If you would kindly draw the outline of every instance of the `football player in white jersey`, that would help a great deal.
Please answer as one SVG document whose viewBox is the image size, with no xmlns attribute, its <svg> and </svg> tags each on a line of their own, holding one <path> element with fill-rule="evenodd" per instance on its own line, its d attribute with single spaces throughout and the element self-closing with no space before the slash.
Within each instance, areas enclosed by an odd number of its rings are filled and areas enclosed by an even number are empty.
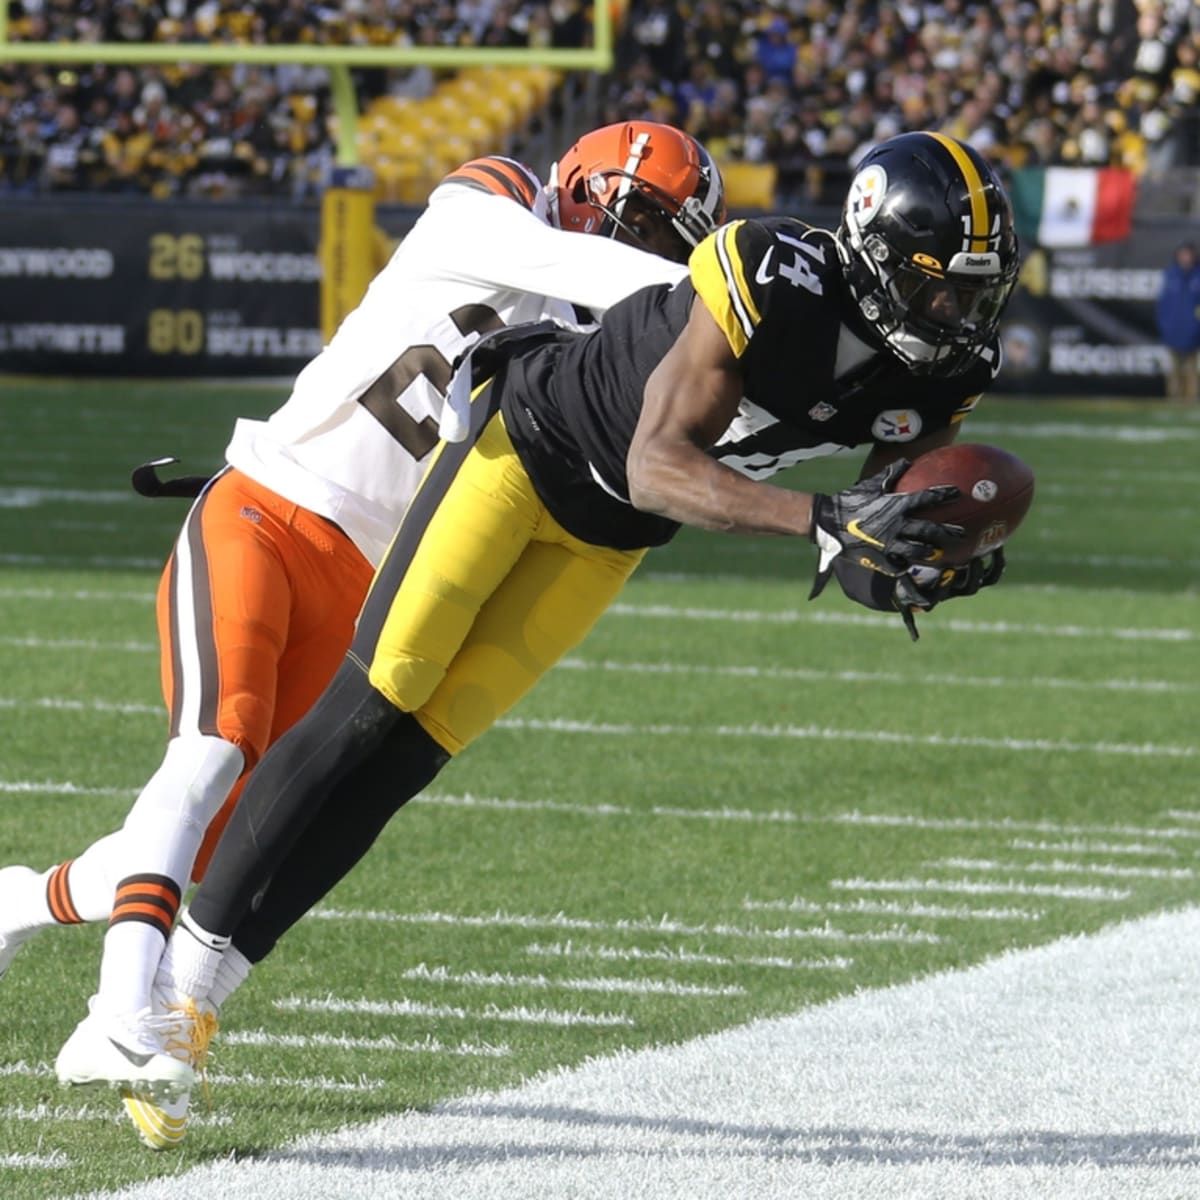
<svg viewBox="0 0 1200 1200">
<path fill-rule="evenodd" d="M 725 216 L 719 170 L 699 142 L 667 125 L 628 121 L 586 134 L 555 164 L 548 184 L 511 158 L 477 158 L 454 171 L 434 190 L 423 214 L 326 348 L 299 374 L 289 400 L 265 421 L 240 420 L 226 451 L 227 466 L 198 494 L 160 580 L 157 608 L 164 696 L 170 716 L 170 736 L 162 762 L 131 808 L 123 827 L 44 873 L 19 865 L 0 870 L 0 976 L 23 944 L 44 927 L 108 919 L 98 989 L 84 1018 L 60 1051 L 55 1068 L 62 1083 L 119 1085 L 142 1140 L 161 1149 L 183 1138 L 186 1095 L 212 1023 L 207 1013 L 153 1011 L 151 983 L 189 878 L 199 880 L 245 779 L 270 744 L 301 717 L 327 684 L 347 649 L 370 580 L 436 446 L 452 364 L 485 331 L 547 317 L 571 324 L 577 304 L 596 317 L 641 286 L 683 279 L 687 255 Z M 605 238 L 565 236 L 571 230 Z"/>
</svg>

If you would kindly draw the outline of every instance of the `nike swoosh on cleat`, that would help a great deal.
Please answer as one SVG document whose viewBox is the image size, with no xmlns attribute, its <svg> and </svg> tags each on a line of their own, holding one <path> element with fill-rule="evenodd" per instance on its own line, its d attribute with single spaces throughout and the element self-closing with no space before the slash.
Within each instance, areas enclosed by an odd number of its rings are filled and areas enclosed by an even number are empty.
<svg viewBox="0 0 1200 1200">
<path fill-rule="evenodd" d="M 133 1065 L 139 1067 L 145 1067 L 154 1057 L 154 1053 L 148 1053 L 142 1054 L 129 1049 L 110 1037 L 108 1039 L 111 1045 L 117 1050 Z"/>
</svg>

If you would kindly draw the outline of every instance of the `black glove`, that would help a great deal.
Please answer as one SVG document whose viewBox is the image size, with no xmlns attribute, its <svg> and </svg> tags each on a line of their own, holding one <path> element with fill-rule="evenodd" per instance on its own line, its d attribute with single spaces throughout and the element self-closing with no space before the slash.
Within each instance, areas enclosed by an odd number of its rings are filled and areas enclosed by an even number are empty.
<svg viewBox="0 0 1200 1200">
<path fill-rule="evenodd" d="M 140 495 L 153 498 L 162 497 L 171 497 L 196 498 L 210 481 L 211 476 L 183 476 L 164 480 L 159 478 L 156 468 L 179 462 L 175 457 L 164 457 L 136 467 L 131 474 L 131 483 L 134 490 Z"/>
<path fill-rule="evenodd" d="M 914 615 L 916 610 L 928 611 L 942 601 L 953 598 L 974 595 L 981 589 L 999 583 L 1006 566 L 1003 547 L 998 547 L 989 554 L 976 558 L 961 566 L 945 568 L 939 571 L 934 568 L 924 568 L 932 577 L 923 580 L 918 573 L 907 571 L 897 579 L 892 596 L 893 605 L 900 611 L 913 642 L 919 638 Z"/>
<path fill-rule="evenodd" d="M 810 598 L 818 596 L 828 581 L 834 560 L 845 551 L 885 576 L 898 577 L 912 564 L 928 561 L 938 547 L 949 545 L 963 535 L 963 528 L 909 516 L 913 509 L 947 502 L 959 496 L 958 489 L 951 485 L 940 485 L 917 492 L 899 494 L 890 490 L 911 463 L 901 458 L 871 477 L 861 480 L 850 488 L 831 495 L 813 494 L 810 538 L 822 551 Z"/>
<path fill-rule="evenodd" d="M 945 599 L 975 594 L 980 588 L 990 586 L 999 581 L 1006 566 L 1002 548 L 991 553 L 958 567 L 935 568 L 919 566 L 894 573 L 895 568 L 881 569 L 862 556 L 841 555 L 834 559 L 830 573 L 836 577 L 845 595 L 857 603 L 875 611 L 890 612 L 899 611 L 912 640 L 919 640 L 914 612 L 929 610 Z"/>
</svg>

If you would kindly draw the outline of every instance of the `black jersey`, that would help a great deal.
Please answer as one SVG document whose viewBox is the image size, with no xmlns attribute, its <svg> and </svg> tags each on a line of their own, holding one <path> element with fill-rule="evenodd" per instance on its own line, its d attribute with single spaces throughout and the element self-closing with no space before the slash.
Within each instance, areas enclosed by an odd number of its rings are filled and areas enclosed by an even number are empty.
<svg viewBox="0 0 1200 1200">
<path fill-rule="evenodd" d="M 831 235 L 790 218 L 736 221 L 712 233 L 690 256 L 688 280 L 642 290 L 610 309 L 599 330 L 537 350 L 509 365 L 500 403 L 515 447 L 548 509 L 567 530 L 586 541 L 622 549 L 663 544 L 679 529 L 677 523 L 629 505 L 625 461 L 642 406 L 646 380 L 682 332 L 694 302 L 704 302 L 743 367 L 743 397 L 737 417 L 709 453 L 737 471 L 760 480 L 802 460 L 852 451 L 857 446 L 911 441 L 963 419 L 999 368 L 999 346 L 989 347 L 968 371 L 948 378 L 914 377 L 894 355 L 870 345 L 848 298 Z"/>
</svg>

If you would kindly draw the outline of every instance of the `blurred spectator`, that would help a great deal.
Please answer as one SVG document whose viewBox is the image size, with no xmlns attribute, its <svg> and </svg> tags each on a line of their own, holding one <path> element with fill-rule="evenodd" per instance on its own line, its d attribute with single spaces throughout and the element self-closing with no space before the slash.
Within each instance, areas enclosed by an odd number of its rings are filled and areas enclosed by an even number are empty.
<svg viewBox="0 0 1200 1200">
<path fill-rule="evenodd" d="M 685 24 L 680 7 L 669 0 L 633 0 L 626 17 L 621 45 L 621 56 L 628 62 L 646 62 L 656 77 L 673 84 L 679 81 L 688 69 L 685 38 Z"/>
<path fill-rule="evenodd" d="M 99 160 L 93 134 L 82 125 L 77 110 L 73 104 L 64 102 L 57 105 L 52 118 L 43 124 L 40 131 L 46 150 L 44 169 L 44 184 L 52 190 L 81 190 L 88 180 L 89 169 Z"/>
<path fill-rule="evenodd" d="M 1156 309 L 1158 329 L 1170 361 L 1166 381 L 1167 398 L 1178 402 L 1192 404 L 1200 402 L 1200 373 L 1197 368 L 1200 351 L 1200 263 L 1195 245 L 1186 242 L 1177 248 L 1172 262 L 1165 271 Z"/>
<path fill-rule="evenodd" d="M 754 59 L 761 67 L 767 79 L 790 81 L 797 54 L 797 46 L 790 38 L 790 26 L 784 17 L 775 17 L 755 39 Z"/>
</svg>

